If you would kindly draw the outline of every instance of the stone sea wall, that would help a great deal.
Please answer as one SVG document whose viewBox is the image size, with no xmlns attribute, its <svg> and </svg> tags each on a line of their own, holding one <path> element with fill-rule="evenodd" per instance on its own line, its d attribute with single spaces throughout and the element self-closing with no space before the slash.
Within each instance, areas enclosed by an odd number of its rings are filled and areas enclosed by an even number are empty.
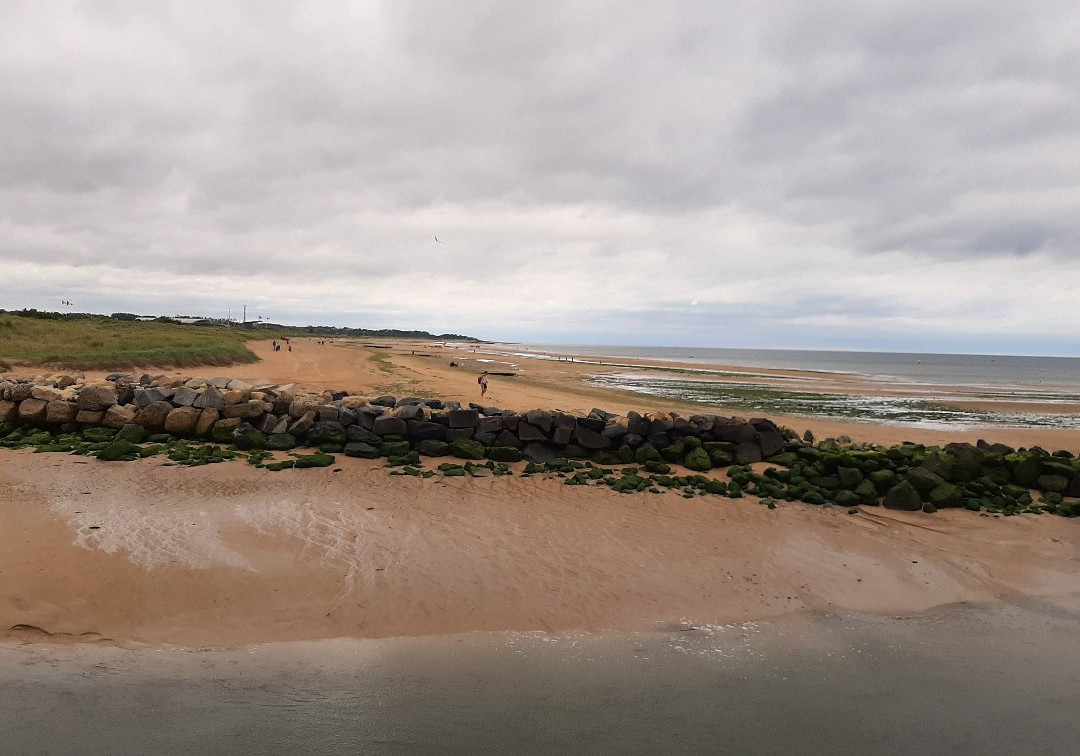
<svg viewBox="0 0 1080 756">
<path fill-rule="evenodd" d="M 34 442 L 45 450 L 92 454 L 106 460 L 138 456 L 132 445 L 154 438 L 201 439 L 242 449 L 286 452 L 299 446 L 364 458 L 386 458 L 393 464 L 419 463 L 421 457 L 443 457 L 511 463 L 524 460 L 572 476 L 568 482 L 607 479 L 594 465 L 637 465 L 618 490 L 645 490 L 682 485 L 689 478 L 672 473 L 672 464 L 696 473 L 725 468 L 730 479 L 723 492 L 845 506 L 878 505 L 907 510 L 961 507 L 994 513 L 1043 512 L 1080 515 L 1080 461 L 1067 451 L 1017 450 L 998 444 L 950 444 L 943 448 L 906 444 L 886 449 L 831 439 L 818 444 L 765 418 L 747 419 L 706 414 L 657 413 L 617 415 L 595 408 L 586 416 L 542 409 L 519 413 L 494 407 L 415 397 L 357 396 L 341 392 L 305 393 L 293 385 L 252 385 L 235 379 L 209 378 L 172 379 L 115 375 L 108 381 L 87 384 L 67 375 L 0 381 L 0 446 L 26 445 L 34 436 L 29 429 L 42 429 Z M 750 464 L 768 461 L 773 468 L 758 473 Z"/>
</svg>

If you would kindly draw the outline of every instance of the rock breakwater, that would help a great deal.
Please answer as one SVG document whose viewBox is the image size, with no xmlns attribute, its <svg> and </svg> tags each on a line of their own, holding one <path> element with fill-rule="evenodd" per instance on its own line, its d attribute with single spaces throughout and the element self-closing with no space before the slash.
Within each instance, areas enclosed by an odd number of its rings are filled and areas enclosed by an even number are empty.
<svg viewBox="0 0 1080 756">
<path fill-rule="evenodd" d="M 911 444 L 884 448 L 831 439 L 816 444 L 769 419 L 662 413 L 616 415 L 597 408 L 583 416 L 540 408 L 520 413 L 489 406 L 416 397 L 358 396 L 342 392 L 307 393 L 292 385 L 253 385 L 236 379 L 202 378 L 173 379 L 116 375 L 94 384 L 65 375 L 0 381 L 0 446 L 37 446 L 40 450 L 90 454 L 104 460 L 129 459 L 145 454 L 138 445 L 148 441 L 160 445 L 174 439 L 201 439 L 251 453 L 260 465 L 275 469 L 333 464 L 332 454 L 387 460 L 389 464 L 417 470 L 422 458 L 450 456 L 469 461 L 462 470 L 478 470 L 471 461 L 488 460 L 501 466 L 526 461 L 526 473 L 553 472 L 576 484 L 605 483 L 623 492 L 672 488 L 740 497 L 745 491 L 769 502 L 780 499 L 846 506 L 877 506 L 930 512 L 950 506 L 993 513 L 1048 512 L 1070 516 L 1080 513 L 1080 461 L 1070 451 L 1018 450 L 999 444 L 949 444 L 942 448 Z M 319 453 L 285 462 L 266 462 L 273 452 L 288 452 L 299 447 L 317 448 Z M 699 474 L 725 468 L 730 481 L 720 485 Z M 604 465 L 624 465 L 618 479 Z M 206 450 L 205 462 L 224 458 Z M 679 475 L 672 464 L 697 474 Z"/>
</svg>

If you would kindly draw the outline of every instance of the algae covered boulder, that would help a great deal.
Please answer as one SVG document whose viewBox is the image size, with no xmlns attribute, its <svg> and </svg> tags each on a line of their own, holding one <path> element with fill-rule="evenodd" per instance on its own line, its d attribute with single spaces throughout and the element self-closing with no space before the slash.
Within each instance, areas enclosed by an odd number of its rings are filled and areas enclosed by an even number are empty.
<svg viewBox="0 0 1080 756">
<path fill-rule="evenodd" d="M 485 454 L 485 449 L 483 445 L 478 442 L 471 439 L 459 439 L 449 443 L 451 453 L 455 456 L 462 459 L 479 460 L 484 458 Z"/>
<path fill-rule="evenodd" d="M 309 455 L 300 455 L 296 457 L 294 465 L 295 469 L 306 468 L 310 468 L 327 467 L 335 463 L 336 459 L 333 455 L 320 452 L 316 452 Z"/>
<path fill-rule="evenodd" d="M 1030 453 L 1014 453 L 1006 456 L 1005 460 L 1009 468 L 1012 479 L 1018 484 L 1027 488 L 1035 487 L 1039 477 L 1042 473 L 1042 467 L 1037 456 Z"/>
<path fill-rule="evenodd" d="M 927 498 L 929 503 L 938 509 L 952 507 L 959 507 L 963 505 L 964 501 L 964 495 L 962 490 L 957 486 L 950 483 L 946 483 L 936 487 L 930 491 Z"/>
<path fill-rule="evenodd" d="M 489 449 L 487 453 L 488 458 L 497 462 L 517 462 L 521 460 L 521 453 L 517 448 L 511 447 L 500 447 L 496 446 Z"/>
<path fill-rule="evenodd" d="M 133 460 L 139 457 L 141 451 L 141 447 L 124 439 L 117 439 L 110 442 L 102 449 L 97 454 L 97 458 L 104 461 Z"/>
<path fill-rule="evenodd" d="M 353 441 L 345 444 L 344 449 L 345 456 L 370 459 L 374 459 L 383 456 L 378 448 L 365 442 L 359 441 Z"/>
<path fill-rule="evenodd" d="M 708 452 L 699 447 L 693 449 L 686 454 L 683 460 L 683 465 L 691 470 L 701 472 L 710 470 L 712 467 L 712 461 Z"/>
<path fill-rule="evenodd" d="M 233 434 L 232 443 L 238 448 L 243 450 L 264 449 L 267 443 L 267 436 L 260 431 L 249 425 L 245 424 L 237 429 Z"/>
<path fill-rule="evenodd" d="M 420 441 L 417 447 L 418 451 L 424 456 L 437 457 L 446 456 L 450 454 L 450 445 L 444 441 L 433 439 L 425 439 Z"/>
<path fill-rule="evenodd" d="M 931 470 L 923 467 L 909 469 L 905 476 L 906 481 L 921 495 L 927 495 L 933 489 L 946 483 L 945 479 Z"/>
<path fill-rule="evenodd" d="M 286 432 L 281 433 L 272 433 L 266 438 L 265 448 L 272 450 L 285 450 L 294 448 L 297 444 L 296 437 Z"/>
<path fill-rule="evenodd" d="M 883 500 L 883 505 L 889 509 L 908 511 L 918 511 L 923 505 L 919 493 L 909 480 L 905 479 L 887 491 Z"/>
</svg>

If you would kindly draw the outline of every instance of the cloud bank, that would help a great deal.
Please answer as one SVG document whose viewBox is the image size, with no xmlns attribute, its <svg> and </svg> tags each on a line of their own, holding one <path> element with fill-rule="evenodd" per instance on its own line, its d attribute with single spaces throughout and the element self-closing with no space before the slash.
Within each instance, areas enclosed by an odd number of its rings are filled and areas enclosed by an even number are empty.
<svg viewBox="0 0 1080 756">
<path fill-rule="evenodd" d="M 866 3 L 686 2 L 597 2 L 173 3 L 105 2 L 6 3 L 0 35 L 0 307 L 58 309 L 65 298 L 82 311 L 222 316 L 243 306 L 276 322 L 412 328 L 530 341 L 1080 354 L 1070 326 L 1080 320 L 1080 47 L 1080 10 L 1068 3 L 870 2 Z"/>
</svg>

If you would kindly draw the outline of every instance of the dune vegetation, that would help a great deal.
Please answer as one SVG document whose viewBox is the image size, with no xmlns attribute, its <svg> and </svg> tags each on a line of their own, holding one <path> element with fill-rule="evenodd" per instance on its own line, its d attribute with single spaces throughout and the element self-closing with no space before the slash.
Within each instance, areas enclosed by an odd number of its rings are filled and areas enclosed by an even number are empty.
<svg viewBox="0 0 1080 756">
<path fill-rule="evenodd" d="M 277 332 L 224 326 L 185 325 L 172 322 L 145 322 L 116 320 L 111 318 L 47 319 L 8 314 L 0 315 L 0 369 L 10 369 L 21 364 L 48 365 L 66 369 L 116 369 L 145 366 L 180 366 L 219 365 L 256 362 L 257 357 L 244 346 L 246 341 L 278 337 Z"/>
</svg>

